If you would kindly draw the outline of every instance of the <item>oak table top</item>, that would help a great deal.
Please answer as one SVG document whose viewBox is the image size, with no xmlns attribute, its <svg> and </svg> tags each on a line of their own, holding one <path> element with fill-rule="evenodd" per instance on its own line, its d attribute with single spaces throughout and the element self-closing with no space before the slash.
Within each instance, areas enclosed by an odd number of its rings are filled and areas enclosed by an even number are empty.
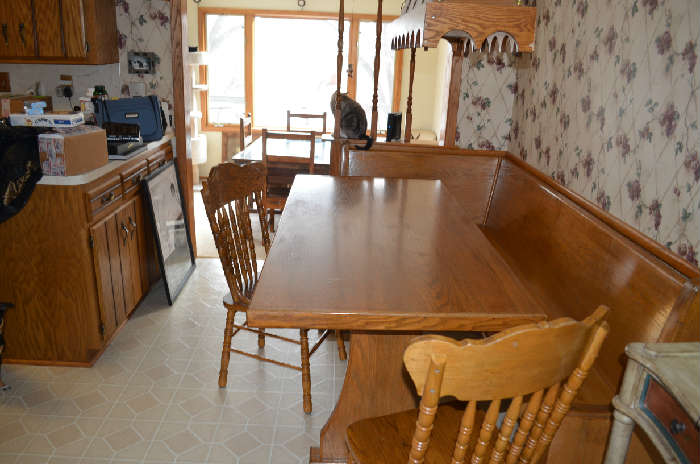
<svg viewBox="0 0 700 464">
<path fill-rule="evenodd" d="M 270 253 L 266 260 L 248 312 L 249 324 L 260 327 L 296 327 L 371 330 L 497 330 L 546 318 L 543 310 L 516 277 L 476 224 L 470 223 L 451 194 L 439 180 L 365 178 L 298 175 L 294 182 Z"/>
<path fill-rule="evenodd" d="M 308 158 L 309 152 L 309 141 L 291 140 L 271 139 L 267 141 L 268 154 L 282 156 L 296 156 Z M 262 161 L 262 138 L 259 137 L 242 151 L 235 154 L 232 158 L 234 163 Z M 314 164 L 319 165 L 330 166 L 330 161 L 331 141 L 317 138 L 315 142 L 315 155 Z"/>
</svg>

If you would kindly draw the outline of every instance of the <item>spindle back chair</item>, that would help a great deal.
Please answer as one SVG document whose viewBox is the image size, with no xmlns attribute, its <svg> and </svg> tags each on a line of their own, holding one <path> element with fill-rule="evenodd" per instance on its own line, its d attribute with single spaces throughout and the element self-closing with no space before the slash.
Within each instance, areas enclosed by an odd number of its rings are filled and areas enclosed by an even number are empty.
<svg viewBox="0 0 700 464">
<path fill-rule="evenodd" d="M 219 387 L 227 386 L 228 366 L 231 352 L 301 371 L 302 375 L 303 403 L 305 413 L 311 413 L 310 372 L 309 359 L 328 335 L 328 331 L 321 333 L 315 345 L 309 350 L 308 329 L 300 328 L 300 340 L 289 338 L 249 327 L 246 319 L 242 325 L 234 323 L 236 312 L 247 312 L 257 282 L 262 263 L 257 259 L 250 215 L 251 211 L 249 205 L 255 202 L 262 236 L 262 243 L 267 254 L 270 248 L 270 239 L 267 224 L 263 213 L 262 200 L 265 188 L 265 167 L 260 163 L 254 163 L 244 166 L 239 166 L 232 163 L 223 163 L 213 168 L 203 186 L 202 195 L 206 212 L 230 293 L 224 297 L 223 303 L 227 310 L 227 314 L 219 378 Z M 294 365 L 236 349 L 231 348 L 232 337 L 242 330 L 258 333 L 258 348 L 264 348 L 266 336 L 297 344 L 301 347 L 301 365 Z"/>
<path fill-rule="evenodd" d="M 582 322 L 567 318 L 516 327 L 484 339 L 457 341 L 443 336 L 431 335 L 419 337 L 408 346 L 404 353 L 404 364 L 422 397 L 418 410 L 359 421 L 348 428 L 347 441 L 351 462 L 364 463 L 415 463 L 430 462 L 512 463 L 535 464 L 542 458 L 597 356 L 608 331 L 605 318 L 609 310 L 602 305 Z M 463 415 L 450 405 L 438 405 L 440 397 L 450 396 L 467 403 Z M 502 404 L 507 407 L 501 426 L 497 425 Z M 489 402 L 486 412 L 477 407 L 477 402 Z M 411 439 L 411 418 L 417 417 Z"/>
<path fill-rule="evenodd" d="M 287 110 L 287 122 L 286 131 L 301 131 L 303 132 L 312 131 L 312 129 L 293 129 L 291 126 L 291 119 L 295 118 L 300 119 L 320 119 L 322 122 L 322 129 L 321 133 L 326 133 L 326 129 L 327 113 L 315 114 L 293 113 L 289 110 Z"/>
<path fill-rule="evenodd" d="M 296 174 L 314 174 L 315 144 L 316 136 L 314 132 L 305 133 L 275 132 L 262 129 L 262 161 L 267 169 L 266 186 L 263 198 L 264 210 L 269 213 L 269 222 L 271 230 L 274 231 L 274 212 L 283 210 L 292 184 Z M 296 151 L 295 156 L 285 155 L 276 155 L 274 148 L 270 149 L 267 143 L 271 140 L 278 140 L 288 145 L 282 152 L 287 153 Z"/>
</svg>

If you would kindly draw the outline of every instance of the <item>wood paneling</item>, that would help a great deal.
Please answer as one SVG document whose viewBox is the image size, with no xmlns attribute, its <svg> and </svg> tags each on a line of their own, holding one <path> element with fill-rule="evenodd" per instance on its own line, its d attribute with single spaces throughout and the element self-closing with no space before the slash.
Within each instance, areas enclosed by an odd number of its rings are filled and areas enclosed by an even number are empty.
<svg viewBox="0 0 700 464">
<path fill-rule="evenodd" d="M 64 57 L 62 42 L 63 42 L 61 5 L 59 0 L 33 0 L 37 28 L 36 32 L 38 48 L 38 53 L 40 57 Z"/>
<path fill-rule="evenodd" d="M 643 249 L 610 230 L 606 225 L 562 195 L 516 165 L 509 159 L 505 159 L 501 166 L 484 230 L 485 235 L 501 253 L 535 297 L 551 311 L 550 317 L 568 316 L 580 319 L 593 305 L 606 304 L 612 309 L 608 320 L 613 335 L 606 343 L 596 366 L 607 388 L 594 396 L 596 404 L 608 404 L 620 381 L 624 365 L 623 348 L 632 341 L 657 342 L 688 279 Z"/>
<path fill-rule="evenodd" d="M 35 189 L 29 202 L 20 213 L 0 225 L 0 243 L 4 244 L 0 253 L 0 260 L 3 264 L 3 277 L 0 281 L 0 300 L 14 303 L 16 307 L 6 315 L 6 343 L 5 360 L 59 360 L 73 362 L 86 362 L 92 349 L 97 350 L 103 345 L 99 333 L 99 316 L 93 264 L 89 243 L 89 232 L 83 202 L 83 192 L 78 188 L 61 188 L 39 185 Z"/>
<path fill-rule="evenodd" d="M 66 58 L 84 58 L 86 55 L 85 32 L 85 25 L 83 5 L 83 0 L 61 0 L 62 10 L 63 32 L 63 40 Z"/>
<path fill-rule="evenodd" d="M 115 331 L 117 327 L 117 318 L 116 313 L 110 262 L 110 252 L 107 228 L 111 226 L 115 227 L 115 218 L 112 216 L 94 226 L 90 229 L 93 240 L 93 253 L 95 270 L 101 319 L 101 331 L 104 339 L 109 339 Z"/>
</svg>

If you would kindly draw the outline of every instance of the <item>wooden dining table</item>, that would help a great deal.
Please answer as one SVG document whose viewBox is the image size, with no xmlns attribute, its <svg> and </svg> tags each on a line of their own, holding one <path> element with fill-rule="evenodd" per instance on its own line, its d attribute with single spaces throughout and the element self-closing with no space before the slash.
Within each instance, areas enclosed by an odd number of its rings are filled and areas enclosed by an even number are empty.
<svg viewBox="0 0 700 464">
<path fill-rule="evenodd" d="M 311 448 L 311 462 L 346 462 L 345 432 L 348 425 L 363 418 L 387 414 L 416 407 L 417 395 L 403 366 L 403 351 L 414 336 L 427 332 L 464 331 L 497 331 L 517 325 L 546 319 L 545 312 L 476 224 L 470 222 L 451 193 L 439 180 L 395 179 L 298 175 L 294 182 L 276 235 L 248 311 L 248 321 L 251 326 L 270 328 L 325 328 L 351 331 L 349 360 L 343 387 L 334 410 L 321 432 L 319 448 Z"/>
<path fill-rule="evenodd" d="M 309 142 L 301 140 L 268 139 L 267 144 L 267 150 L 268 154 L 282 156 L 290 156 L 309 157 Z M 331 141 L 321 137 L 317 137 L 315 141 L 315 148 L 314 169 L 316 173 L 323 174 L 328 174 L 330 170 L 331 146 Z M 246 164 L 252 162 L 262 162 L 262 137 L 259 137 L 243 150 L 232 156 L 232 162 L 239 164 Z"/>
</svg>

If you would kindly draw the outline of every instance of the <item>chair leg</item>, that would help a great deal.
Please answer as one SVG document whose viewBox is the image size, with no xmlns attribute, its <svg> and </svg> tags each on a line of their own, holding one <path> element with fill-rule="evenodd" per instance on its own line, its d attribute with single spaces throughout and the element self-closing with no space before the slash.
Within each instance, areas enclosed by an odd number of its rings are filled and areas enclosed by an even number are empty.
<svg viewBox="0 0 700 464">
<path fill-rule="evenodd" d="M 221 361 L 221 366 L 219 376 L 219 386 L 222 388 L 226 387 L 227 383 L 228 366 L 230 358 L 231 341 L 233 334 L 233 326 L 236 312 L 232 310 L 227 310 L 226 326 L 225 327 Z"/>
<path fill-rule="evenodd" d="M 312 411 L 311 388 L 309 354 L 308 333 L 308 329 L 300 329 L 301 355 L 302 386 L 303 392 L 303 408 L 305 413 L 310 414 Z"/>
<path fill-rule="evenodd" d="M 274 220 L 275 218 L 275 211 L 274 209 L 270 209 L 269 212 L 269 219 L 270 231 L 274 232 L 275 230 Z"/>
<path fill-rule="evenodd" d="M 346 352 L 343 338 L 342 333 L 340 330 L 335 330 L 335 334 L 338 347 L 338 351 L 339 359 L 342 360 L 346 360 L 347 358 L 347 354 Z"/>
<path fill-rule="evenodd" d="M 265 346 L 265 336 L 264 329 L 259 329 L 260 331 L 258 334 L 258 347 L 260 348 L 264 348 Z"/>
</svg>

